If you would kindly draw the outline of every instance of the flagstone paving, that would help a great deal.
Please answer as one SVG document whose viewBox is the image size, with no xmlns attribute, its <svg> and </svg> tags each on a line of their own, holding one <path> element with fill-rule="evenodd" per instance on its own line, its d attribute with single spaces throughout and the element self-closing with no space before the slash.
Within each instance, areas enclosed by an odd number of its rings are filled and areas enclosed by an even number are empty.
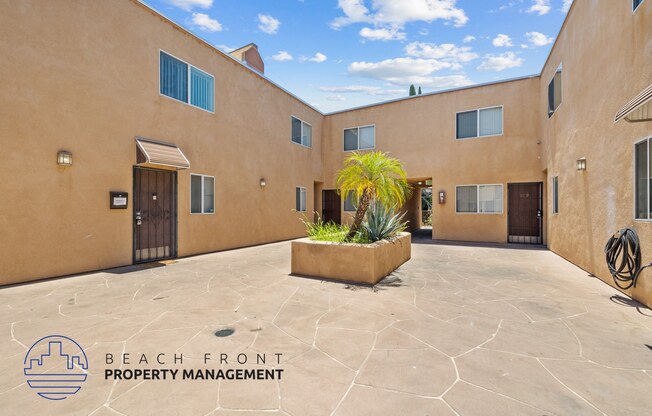
<svg viewBox="0 0 652 416">
<path fill-rule="evenodd" d="M 374 288 L 290 276 L 290 242 L 285 242 L 182 259 L 163 267 L 118 269 L 0 289 L 0 415 L 92 415 L 96 416 L 181 415 L 187 416 L 266 415 L 649 415 L 652 402 L 652 312 L 547 250 L 438 244 L 416 238 L 412 260 Z M 54 334 L 69 336 L 84 348 L 89 361 L 88 378 L 78 393 L 58 402 L 43 399 L 27 386 L 23 374 L 25 351 L 39 338 Z M 282 380 L 105 380 L 104 369 L 283 369 Z M 231 326 L 235 334 L 222 338 L 214 337 L 215 330 Z M 119 364 L 119 357 L 124 351 L 132 356 L 129 364 Z M 241 366 L 235 361 L 238 353 L 245 353 L 249 361 Z M 182 364 L 173 363 L 173 354 L 183 354 Z M 114 354 L 115 364 L 106 364 L 106 353 Z M 155 362 L 158 353 L 165 353 L 163 364 Z M 229 363 L 219 363 L 220 354 L 227 354 Z M 266 356 L 265 362 L 256 363 L 257 354 Z M 137 363 L 143 353 L 149 363 Z M 203 362 L 208 352 L 212 360 Z"/>
</svg>

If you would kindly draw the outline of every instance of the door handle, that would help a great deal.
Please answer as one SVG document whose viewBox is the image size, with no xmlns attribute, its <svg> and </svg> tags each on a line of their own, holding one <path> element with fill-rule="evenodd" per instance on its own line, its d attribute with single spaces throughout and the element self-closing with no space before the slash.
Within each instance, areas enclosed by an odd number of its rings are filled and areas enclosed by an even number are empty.
<svg viewBox="0 0 652 416">
<path fill-rule="evenodd" d="M 135 218 L 137 227 L 138 225 L 139 227 L 142 223 L 142 220 L 141 213 L 139 212 L 137 212 Z"/>
<path fill-rule="evenodd" d="M 537 218 L 542 218 L 543 216 L 543 211 L 541 210 L 537 210 Z"/>
</svg>

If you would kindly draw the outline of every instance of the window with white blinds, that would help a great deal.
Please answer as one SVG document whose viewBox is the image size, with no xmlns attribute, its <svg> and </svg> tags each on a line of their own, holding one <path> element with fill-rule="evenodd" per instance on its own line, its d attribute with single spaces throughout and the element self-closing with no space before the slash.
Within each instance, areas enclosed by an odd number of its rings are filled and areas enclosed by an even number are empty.
<svg viewBox="0 0 652 416">
<path fill-rule="evenodd" d="M 500 184 L 491 184 L 487 185 L 465 185 L 456 187 L 456 213 L 489 213 L 494 214 L 503 212 L 503 186 Z"/>
<path fill-rule="evenodd" d="M 305 212 L 307 209 L 307 192 L 306 188 L 302 187 L 296 187 L 295 192 L 296 199 L 295 202 L 295 207 L 296 211 L 301 212 Z"/>
<path fill-rule="evenodd" d="M 462 139 L 487 136 L 503 135 L 503 106 L 496 107 L 460 112 L 456 114 L 456 139 Z"/>
</svg>

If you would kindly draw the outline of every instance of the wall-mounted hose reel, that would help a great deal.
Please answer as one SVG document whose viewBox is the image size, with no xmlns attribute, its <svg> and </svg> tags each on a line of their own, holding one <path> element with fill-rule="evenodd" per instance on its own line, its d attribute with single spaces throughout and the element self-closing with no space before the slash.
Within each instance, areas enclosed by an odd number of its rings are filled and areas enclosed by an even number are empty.
<svg viewBox="0 0 652 416">
<path fill-rule="evenodd" d="M 640 242 L 637 234 L 632 228 L 625 228 L 620 230 L 607 241 L 604 249 L 607 263 L 609 269 L 617 286 L 623 290 L 635 287 L 640 274 L 644 269 L 652 266 L 652 263 L 645 266 L 641 266 L 641 257 Z"/>
</svg>

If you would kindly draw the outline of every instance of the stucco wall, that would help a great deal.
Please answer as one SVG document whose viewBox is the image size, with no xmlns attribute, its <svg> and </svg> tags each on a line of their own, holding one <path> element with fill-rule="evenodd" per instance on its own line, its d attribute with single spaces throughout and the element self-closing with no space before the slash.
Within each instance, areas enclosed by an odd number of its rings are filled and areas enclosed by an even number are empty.
<svg viewBox="0 0 652 416">
<path fill-rule="evenodd" d="M 334 187 L 333 177 L 349 152 L 343 151 L 343 129 L 352 127 L 375 124 L 376 149 L 388 153 L 402 162 L 410 178 L 432 178 L 433 192 L 446 191 L 446 204 L 433 206 L 433 239 L 502 242 L 507 242 L 507 182 L 541 182 L 545 179 L 540 158 L 541 149 L 538 117 L 539 89 L 538 76 L 524 79 L 432 95 L 427 95 L 375 106 L 327 115 L 324 143 L 325 188 Z M 455 209 L 455 186 L 469 184 L 503 184 L 504 209 L 502 214 L 456 214 Z M 503 105 L 503 135 L 460 140 L 456 140 L 456 112 Z"/>
<path fill-rule="evenodd" d="M 639 234 L 644 263 L 652 262 L 652 222 L 634 221 L 633 189 L 634 177 L 633 156 L 635 142 L 652 135 L 652 122 L 630 123 L 623 120 L 614 125 L 614 116 L 620 108 L 651 83 L 652 74 L 652 3 L 646 1 L 632 14 L 631 2 L 616 2 L 589 0 L 575 1 L 542 73 L 538 117 L 541 122 L 545 164 L 549 184 L 554 176 L 559 176 L 559 214 L 548 217 L 548 242 L 550 249 L 607 282 L 613 284 L 604 259 L 603 248 L 609 236 L 625 226 L 633 226 Z M 560 64 L 562 64 L 562 103 L 552 117 L 547 116 L 547 85 Z M 641 276 L 638 287 L 629 292 L 636 298 L 652 306 L 652 272 L 645 270 Z M 576 168 L 576 160 L 583 157 L 587 158 L 587 171 L 579 172 Z"/>
<path fill-rule="evenodd" d="M 3 149 L 0 213 L 0 284 L 129 264 L 132 260 L 132 170 L 136 155 L 134 135 L 177 143 L 191 162 L 191 169 L 178 174 L 178 254 L 182 256 L 304 236 L 304 228 L 295 207 L 295 186 L 307 187 L 308 214 L 313 210 L 313 182 L 321 177 L 321 133 L 322 115 L 226 56 L 183 31 L 135 1 L 32 1 L 0 2 L 0 54 L 5 57 L 0 66 L 0 112 L 3 116 L 0 127 Z M 215 76 L 215 114 L 160 96 L 158 79 L 159 48 Z M 215 176 L 215 215 L 189 214 L 190 172 Z M 313 125 L 313 149 L 308 149 L 291 142 L 291 114 Z M 109 191 L 129 191 L 129 210 L 109 210 Z M 61 148 L 73 152 L 73 166 L 64 169 L 56 165 L 56 154 Z M 268 186 L 262 191 L 258 180 L 265 178 Z"/>
</svg>

